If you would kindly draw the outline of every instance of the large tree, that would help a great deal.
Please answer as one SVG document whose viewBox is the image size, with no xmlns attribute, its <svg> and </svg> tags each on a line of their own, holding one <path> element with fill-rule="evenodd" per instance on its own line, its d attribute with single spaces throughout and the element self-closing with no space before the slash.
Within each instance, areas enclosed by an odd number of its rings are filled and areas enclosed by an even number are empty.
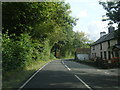
<svg viewBox="0 0 120 90">
<path fill-rule="evenodd" d="M 39 40 L 41 44 L 42 43 L 44 44 L 45 41 L 48 41 L 49 43 L 50 48 L 54 48 L 55 46 L 61 42 L 69 43 L 70 44 L 72 43 L 71 39 L 73 31 L 73 26 L 76 25 L 76 21 L 77 19 L 71 16 L 70 15 L 71 11 L 70 9 L 70 5 L 65 3 L 65 2 L 60 1 L 62 2 L 6 2 L 2 3 L 2 9 L 3 33 L 9 32 L 8 33 L 9 35 L 14 34 L 17 36 L 21 36 L 19 35 L 23 33 L 27 33 L 35 40 Z"/>
<path fill-rule="evenodd" d="M 118 25 L 117 28 L 116 34 L 115 32 L 116 36 L 115 34 L 116 37 L 116 38 L 120 38 L 120 1 L 116 1 L 112 2 L 108 1 L 110 2 L 99 2 L 103 7 L 106 11 L 107 11 L 105 16 L 106 16 L 108 17 L 102 20 L 104 21 L 109 20 L 110 23 L 108 24 L 112 24 L 116 23 Z"/>
</svg>

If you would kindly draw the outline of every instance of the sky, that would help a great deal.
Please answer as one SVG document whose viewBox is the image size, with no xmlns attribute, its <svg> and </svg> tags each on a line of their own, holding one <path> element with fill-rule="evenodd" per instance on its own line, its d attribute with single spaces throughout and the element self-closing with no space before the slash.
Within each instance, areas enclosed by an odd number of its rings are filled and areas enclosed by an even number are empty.
<svg viewBox="0 0 120 90">
<path fill-rule="evenodd" d="M 78 22 L 77 20 L 77 24 L 76 27 L 75 25 L 73 29 L 74 31 L 85 32 L 90 40 L 94 40 L 95 41 L 100 38 L 100 32 L 105 31 L 107 33 L 108 33 L 108 29 L 106 28 L 108 28 L 107 23 L 108 25 L 108 21 L 103 22 L 102 19 L 102 15 L 105 15 L 106 13 L 106 12 L 103 8 L 103 6 L 99 4 L 99 0 L 65 0 L 65 2 L 70 4 L 72 13 L 70 15 L 74 17 L 79 18 Z"/>
</svg>

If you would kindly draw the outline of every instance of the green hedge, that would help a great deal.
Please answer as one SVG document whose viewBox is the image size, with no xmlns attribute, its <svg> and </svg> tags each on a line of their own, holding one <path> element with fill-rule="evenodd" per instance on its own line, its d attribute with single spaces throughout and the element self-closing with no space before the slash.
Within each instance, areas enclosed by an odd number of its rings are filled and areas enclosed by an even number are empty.
<svg viewBox="0 0 120 90">
<path fill-rule="evenodd" d="M 49 40 L 48 42 L 47 40 L 41 43 L 37 40 L 30 39 L 32 38 L 27 34 L 23 33 L 25 34 L 21 34 L 21 36 L 17 37 L 14 35 L 10 35 L 9 37 L 7 33 L 5 34 L 3 34 L 2 39 L 2 53 L 3 71 L 17 70 L 25 68 L 25 67 L 30 65 L 33 62 L 37 60 L 45 60 L 49 58 L 50 58 L 50 56 L 54 57 L 51 55 L 50 54 Z M 11 38 L 15 37 L 14 38 L 14 39 Z"/>
</svg>

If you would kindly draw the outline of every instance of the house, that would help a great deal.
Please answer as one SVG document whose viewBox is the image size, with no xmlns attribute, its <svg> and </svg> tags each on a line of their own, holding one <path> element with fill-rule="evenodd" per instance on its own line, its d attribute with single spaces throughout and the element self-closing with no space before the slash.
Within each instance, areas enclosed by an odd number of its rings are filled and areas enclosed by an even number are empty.
<svg viewBox="0 0 120 90">
<path fill-rule="evenodd" d="M 100 32 L 100 38 L 95 42 L 91 45 L 91 53 L 90 58 L 96 61 L 96 58 L 100 58 L 102 60 L 107 62 L 108 63 L 120 62 L 120 39 L 115 38 L 114 29 L 114 27 L 110 26 L 108 29 L 108 34 L 105 33 L 107 32 Z"/>
<path fill-rule="evenodd" d="M 90 52 L 90 48 L 77 48 L 75 54 L 75 59 L 80 60 L 89 60 Z"/>
</svg>

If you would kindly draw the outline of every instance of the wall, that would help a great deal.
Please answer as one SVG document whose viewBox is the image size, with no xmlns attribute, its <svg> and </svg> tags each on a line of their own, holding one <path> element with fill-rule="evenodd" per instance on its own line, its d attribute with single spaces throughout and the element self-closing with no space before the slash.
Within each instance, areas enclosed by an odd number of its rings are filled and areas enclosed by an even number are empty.
<svg viewBox="0 0 120 90">
<path fill-rule="evenodd" d="M 98 44 L 94 46 L 91 47 L 91 54 L 90 58 L 101 57 L 101 51 L 102 53 L 103 58 L 105 58 L 104 53 L 106 50 L 106 57 L 108 60 L 108 41 L 101 43 L 102 45 L 102 51 L 100 48 L 100 44 Z M 112 46 L 116 44 L 117 44 L 117 40 L 110 40 L 110 46 Z M 111 56 L 112 58 L 112 53 Z M 94 49 L 93 50 L 93 48 L 94 48 Z"/>
<path fill-rule="evenodd" d="M 80 60 L 89 60 L 89 54 L 77 54 L 77 58 Z"/>
</svg>

